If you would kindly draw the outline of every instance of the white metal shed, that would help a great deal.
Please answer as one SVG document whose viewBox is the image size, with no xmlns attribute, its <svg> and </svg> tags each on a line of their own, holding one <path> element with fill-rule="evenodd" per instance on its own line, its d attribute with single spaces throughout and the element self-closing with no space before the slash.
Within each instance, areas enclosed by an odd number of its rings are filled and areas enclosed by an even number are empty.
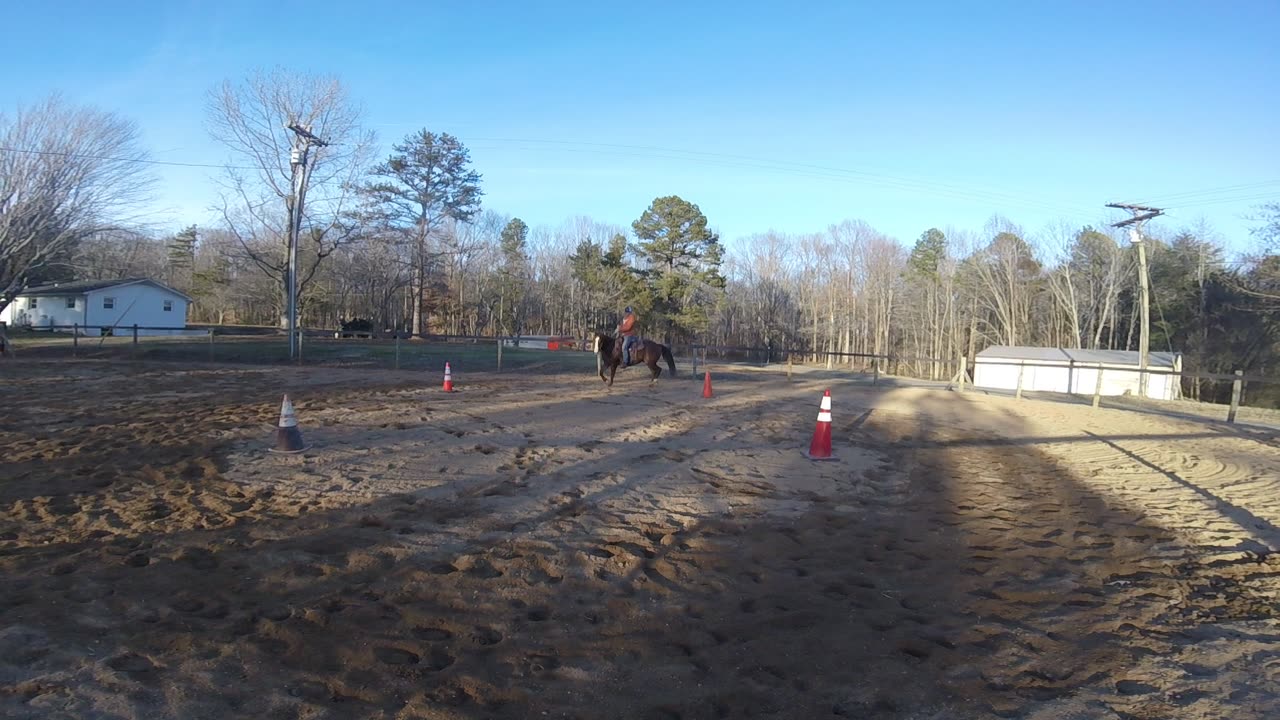
<svg viewBox="0 0 1280 720">
<path fill-rule="evenodd" d="M 1069 393 L 1090 395 L 1094 393 L 1100 367 L 1102 374 L 1101 395 L 1140 395 L 1139 353 L 1135 351 L 1070 349 L 1020 346 L 992 346 L 977 354 L 974 369 L 974 387 L 1015 391 L 1021 374 L 1023 391 Z M 1148 368 L 1155 372 L 1148 373 L 1147 398 L 1171 400 L 1181 397 L 1182 357 L 1180 353 L 1152 352 L 1149 356 Z"/>
</svg>

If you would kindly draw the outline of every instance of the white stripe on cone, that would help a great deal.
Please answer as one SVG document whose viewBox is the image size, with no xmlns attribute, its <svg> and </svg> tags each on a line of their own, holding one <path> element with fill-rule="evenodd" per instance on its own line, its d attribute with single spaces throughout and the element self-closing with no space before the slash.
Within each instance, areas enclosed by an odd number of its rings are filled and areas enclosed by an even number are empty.
<svg viewBox="0 0 1280 720">
<path fill-rule="evenodd" d="M 292 404 L 286 393 L 282 399 L 281 415 L 276 435 L 276 447 L 271 452 L 290 454 L 300 452 L 307 449 L 300 432 L 296 415 Z"/>
<path fill-rule="evenodd" d="M 822 399 L 816 425 L 809 449 L 804 454 L 812 460 L 827 461 L 832 461 L 836 459 L 832 454 L 831 441 L 832 427 L 831 400 L 829 390 L 826 390 Z"/>
<path fill-rule="evenodd" d="M 279 428 L 286 428 L 297 427 L 298 424 L 293 406 L 287 396 L 285 395 L 282 402 L 281 414 L 279 424 Z"/>
</svg>

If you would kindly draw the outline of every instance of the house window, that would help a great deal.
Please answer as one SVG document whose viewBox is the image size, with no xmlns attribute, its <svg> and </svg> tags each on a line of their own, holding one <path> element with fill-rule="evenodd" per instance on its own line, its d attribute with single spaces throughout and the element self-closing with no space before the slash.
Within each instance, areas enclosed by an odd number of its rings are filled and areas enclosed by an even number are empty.
<svg viewBox="0 0 1280 720">
<path fill-rule="evenodd" d="M 115 298 L 111 297 L 104 297 L 103 302 L 103 309 L 114 309 Z"/>
<path fill-rule="evenodd" d="M 173 309 L 173 300 L 163 300 L 163 311 L 167 312 L 171 312 Z"/>
<path fill-rule="evenodd" d="M 33 309 L 37 307 L 37 298 L 29 298 L 28 303 L 28 308 Z"/>
<path fill-rule="evenodd" d="M 75 309 L 77 304 L 75 298 L 71 297 L 66 298 L 66 309 Z"/>
</svg>

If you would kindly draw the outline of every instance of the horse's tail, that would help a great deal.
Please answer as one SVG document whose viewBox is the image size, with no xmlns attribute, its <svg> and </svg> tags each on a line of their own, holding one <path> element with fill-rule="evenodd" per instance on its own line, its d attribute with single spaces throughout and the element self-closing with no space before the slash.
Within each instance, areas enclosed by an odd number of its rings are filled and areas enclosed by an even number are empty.
<svg viewBox="0 0 1280 720">
<path fill-rule="evenodd" d="M 670 372 L 673 377 L 676 375 L 676 369 L 673 356 L 670 348 L 664 345 L 662 348 L 662 354 L 668 366 Z"/>
</svg>

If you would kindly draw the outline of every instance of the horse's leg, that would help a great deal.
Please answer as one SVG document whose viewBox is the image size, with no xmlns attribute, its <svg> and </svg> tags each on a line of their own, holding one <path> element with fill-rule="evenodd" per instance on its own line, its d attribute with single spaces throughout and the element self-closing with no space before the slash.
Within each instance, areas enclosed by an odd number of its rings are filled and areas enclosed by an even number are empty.
<svg viewBox="0 0 1280 720">
<path fill-rule="evenodd" d="M 610 365 L 610 373 L 608 381 L 608 386 L 612 387 L 618 366 L 618 364 L 616 361 Z"/>
<path fill-rule="evenodd" d="M 647 363 L 652 375 L 651 381 L 651 385 L 655 384 L 661 372 L 661 369 L 653 358 L 648 358 Z"/>
</svg>

